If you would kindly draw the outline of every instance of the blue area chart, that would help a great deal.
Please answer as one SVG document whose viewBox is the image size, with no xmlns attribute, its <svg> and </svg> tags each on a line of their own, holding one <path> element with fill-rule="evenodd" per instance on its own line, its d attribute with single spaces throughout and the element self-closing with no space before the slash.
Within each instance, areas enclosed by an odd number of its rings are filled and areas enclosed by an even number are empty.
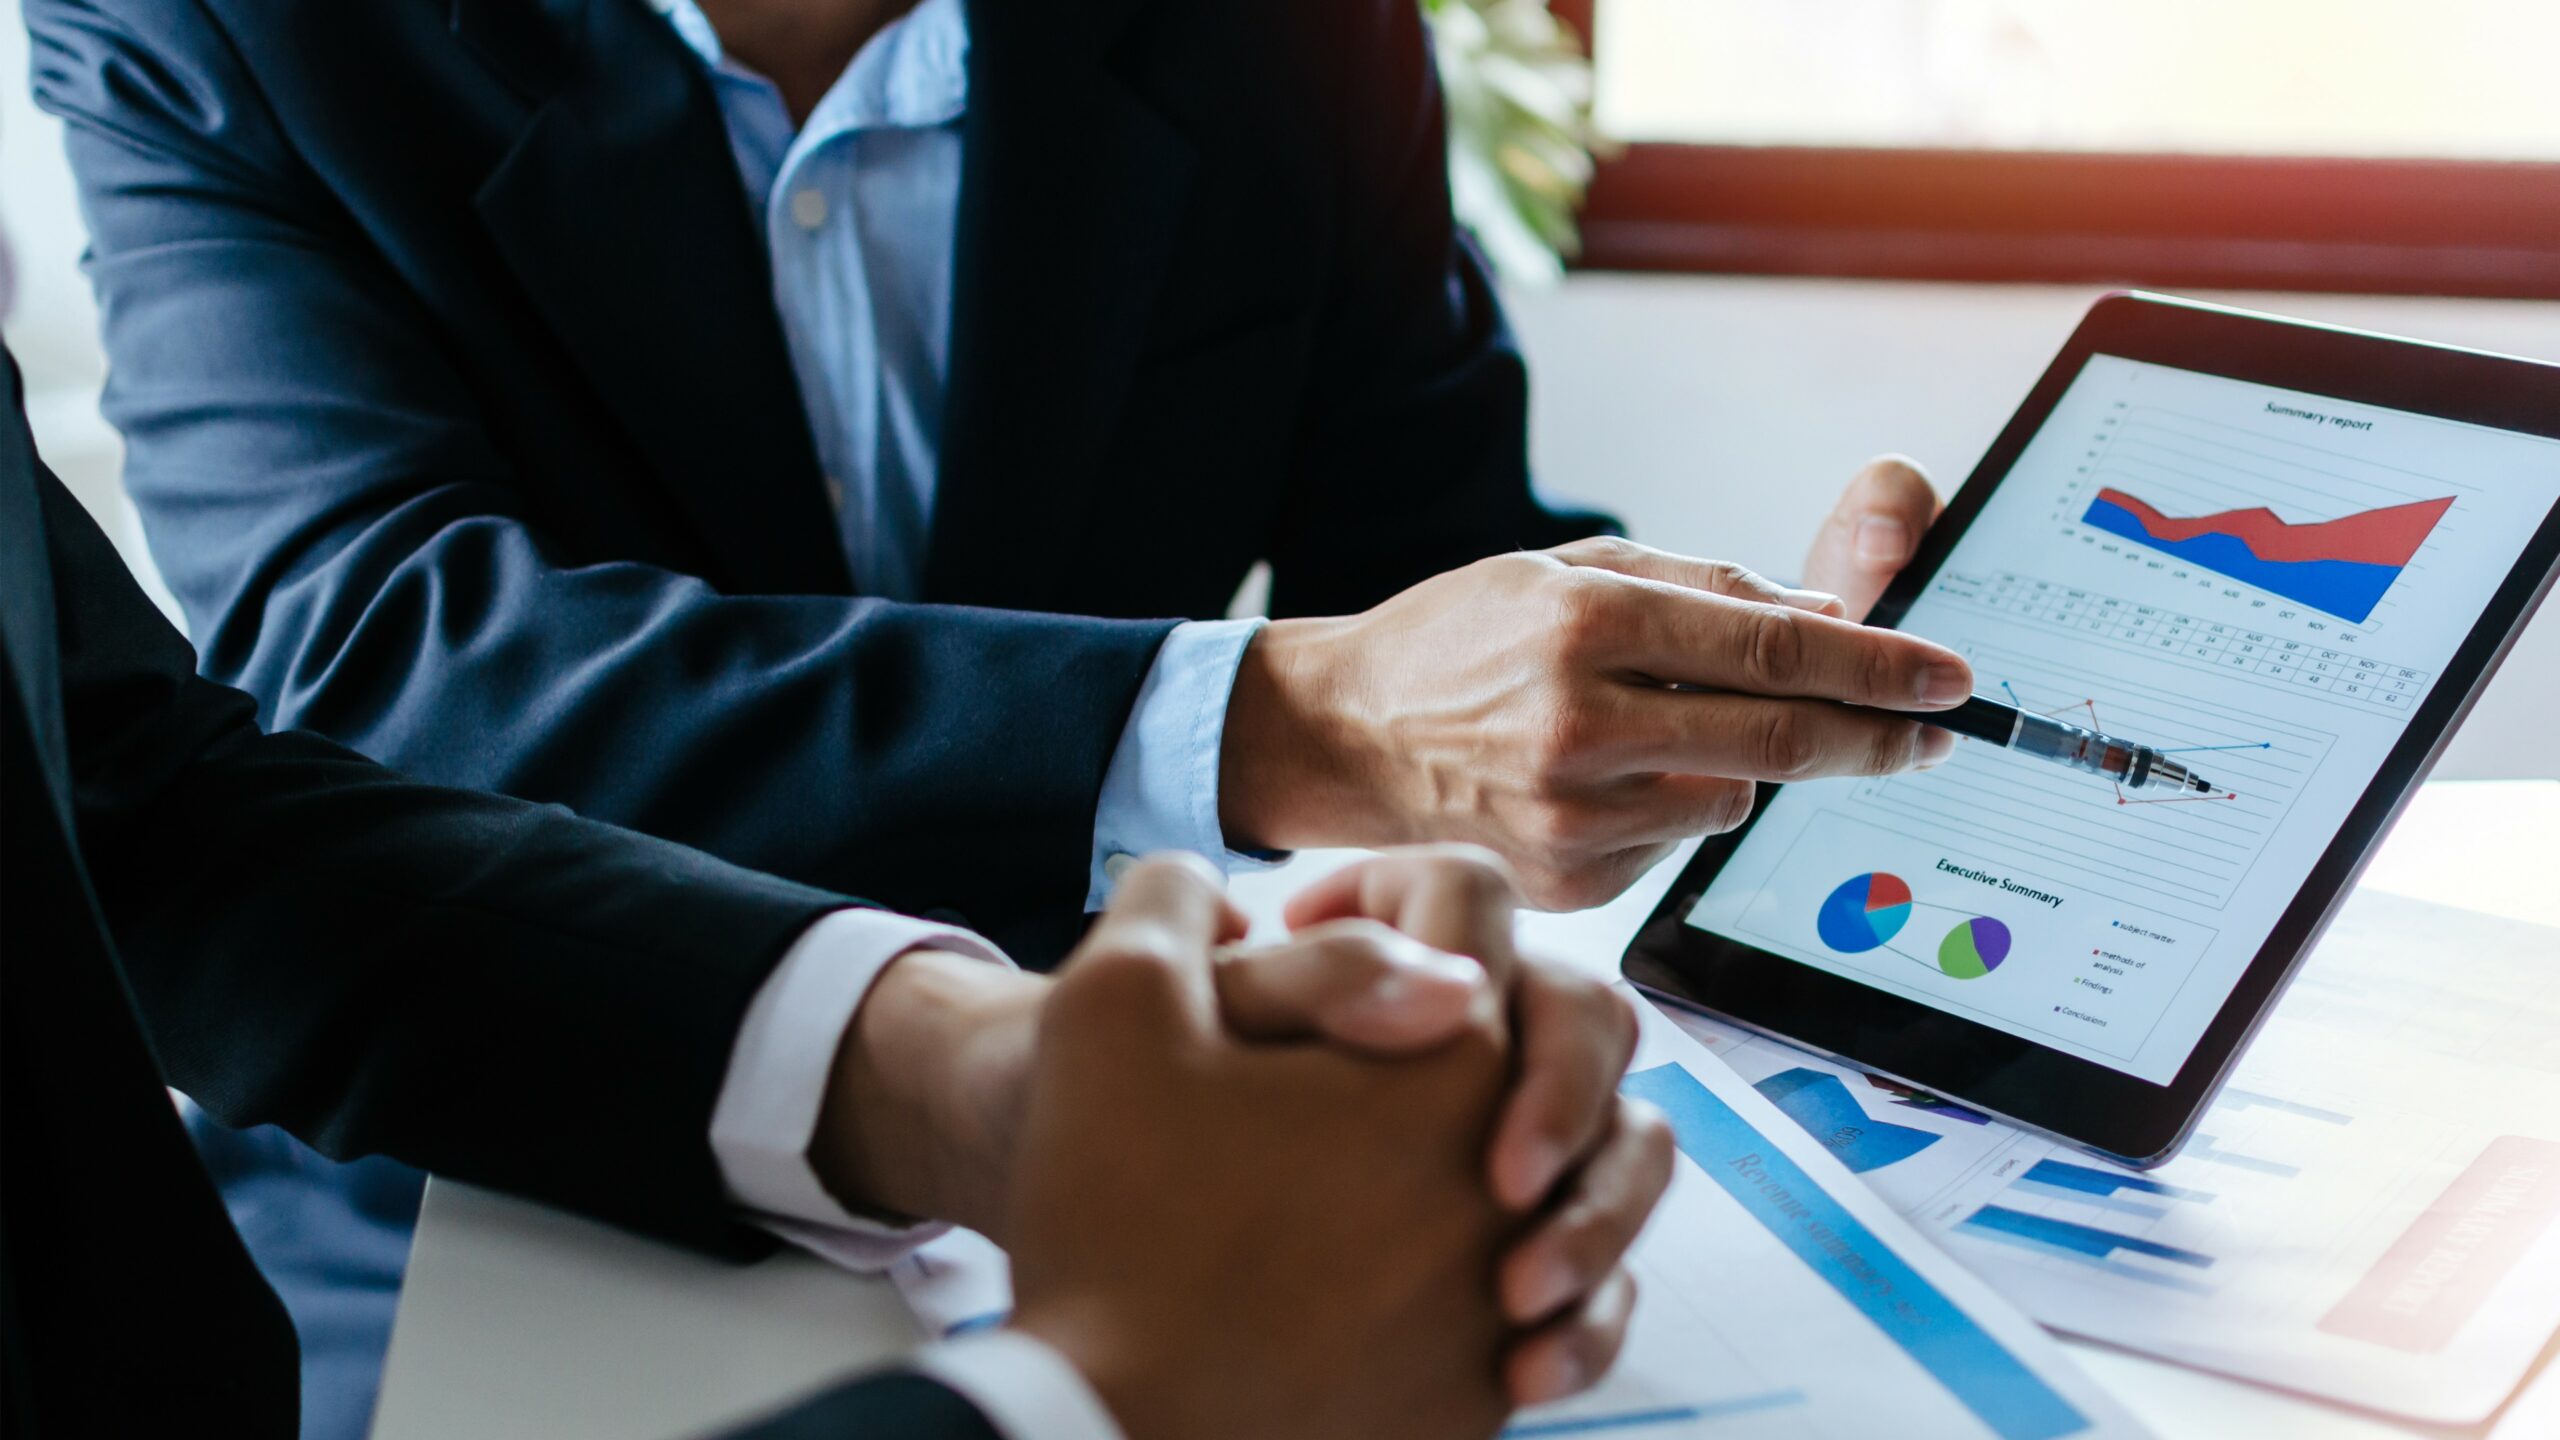
<svg viewBox="0 0 2560 1440">
<path fill-rule="evenodd" d="M 1826 946 L 1841 953 L 1861 953 L 1886 945 L 1903 927 L 1911 915 L 1912 895 L 1909 886 L 1900 877 L 1884 872 L 1874 872 L 1850 878 L 1832 891 L 1817 914 L 1817 932 Z"/>
<path fill-rule="evenodd" d="M 1852 1172 L 1866 1173 L 1907 1159 L 1941 1138 L 1934 1133 L 1877 1119 L 1866 1112 L 1839 1078 L 1825 1072 L 1801 1067 L 1770 1075 L 1753 1087 L 1827 1148 Z"/>
<path fill-rule="evenodd" d="M 2081 518 L 2084 524 L 2354 623 L 2364 623 L 2454 501 L 2447 498 L 2360 512 L 2322 523 L 2288 524 L 2263 507 L 2194 517 L 2172 517 L 2125 491 L 2102 487 Z"/>
</svg>

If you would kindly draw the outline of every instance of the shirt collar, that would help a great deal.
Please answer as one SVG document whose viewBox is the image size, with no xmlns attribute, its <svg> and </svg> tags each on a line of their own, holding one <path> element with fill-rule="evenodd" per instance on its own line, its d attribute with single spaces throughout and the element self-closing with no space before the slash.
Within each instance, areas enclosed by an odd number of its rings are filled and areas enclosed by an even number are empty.
<svg viewBox="0 0 2560 1440">
<path fill-rule="evenodd" d="M 967 57 L 970 37 L 963 0 L 922 0 L 917 6 L 869 39 L 812 112 L 804 128 L 804 136 L 871 128 L 929 128 L 950 123 L 965 114 L 968 95 Z M 726 55 L 716 31 L 694 0 L 649 0 L 701 62 L 714 73 L 770 85 L 764 77 Z"/>
</svg>

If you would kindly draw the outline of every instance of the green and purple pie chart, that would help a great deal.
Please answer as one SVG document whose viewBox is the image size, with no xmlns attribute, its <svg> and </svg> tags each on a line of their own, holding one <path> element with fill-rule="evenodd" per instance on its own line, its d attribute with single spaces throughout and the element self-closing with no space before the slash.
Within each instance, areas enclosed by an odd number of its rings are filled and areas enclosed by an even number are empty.
<svg viewBox="0 0 2560 1440">
<path fill-rule="evenodd" d="M 1988 917 L 1975 917 L 1959 924 L 1947 932 L 1938 949 L 1937 960 L 1942 973 L 1957 979 L 1978 979 L 1998 968 L 2010 954 L 2012 936 L 2008 928 L 2001 920 Z"/>
<path fill-rule="evenodd" d="M 1858 953 L 1878 948 L 1893 938 L 1903 927 L 1911 913 L 1912 892 L 1902 878 L 1882 871 L 1855 876 L 1832 890 L 1817 914 L 1817 932 L 1826 946 L 1843 953 Z"/>
</svg>

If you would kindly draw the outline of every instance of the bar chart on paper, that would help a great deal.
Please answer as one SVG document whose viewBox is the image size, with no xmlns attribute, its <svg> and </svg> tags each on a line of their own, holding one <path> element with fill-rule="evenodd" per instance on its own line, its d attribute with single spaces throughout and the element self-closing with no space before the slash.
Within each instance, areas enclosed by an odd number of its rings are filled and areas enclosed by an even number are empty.
<svg viewBox="0 0 2560 1440">
<path fill-rule="evenodd" d="M 1641 1284 L 1638 1308 L 1615 1372 L 1590 1393 L 1516 1416 L 1503 1440 L 1590 1436 L 1698 1440 L 1732 1436 L 1857 1437 L 1888 1434 L 1993 1440 L 2101 1440 L 2134 1427 L 2055 1352 L 2048 1338 L 1988 1292 L 1825 1156 L 1894 1167 L 1932 1142 L 1920 1129 L 1862 1148 L 1860 1133 L 1874 1126 L 1840 1073 L 1812 1064 L 1747 1085 L 1660 1012 L 1639 1004 L 1641 1042 L 1622 1091 L 1662 1109 L 1680 1154 L 1669 1191 L 1629 1260 Z"/>
</svg>

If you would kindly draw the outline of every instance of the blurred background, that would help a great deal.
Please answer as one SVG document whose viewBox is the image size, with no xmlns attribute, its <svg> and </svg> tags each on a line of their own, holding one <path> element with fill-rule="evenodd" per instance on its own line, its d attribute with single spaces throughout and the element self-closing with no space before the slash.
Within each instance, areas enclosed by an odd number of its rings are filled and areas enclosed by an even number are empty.
<svg viewBox="0 0 2560 1440">
<path fill-rule="evenodd" d="M 1704 143 L 2030 149 L 2135 153 L 2560 160 L 2560 88 L 2552 84 L 2551 59 L 2560 53 L 2560 7 L 2518 0 L 2150 0 L 2134 5 L 2050 0 L 1599 0 L 1601 123 L 1626 138 Z"/>
<path fill-rule="evenodd" d="M 1460 206 L 1498 255 L 1533 376 L 1533 445 L 1543 487 L 1618 510 L 1648 542 L 1789 573 L 1836 489 L 1864 458 L 1887 449 L 1918 456 L 1947 488 L 1961 480 L 2092 298 L 2132 283 L 2440 341 L 2560 361 L 2560 6 L 2524 0 L 1737 0 L 1429 0 L 1451 89 Z M 15 0 L 0 0 L 0 218 L 18 255 L 18 295 L 5 334 L 27 372 L 39 444 L 147 575 L 138 534 L 116 488 L 117 442 L 95 412 L 103 370 L 78 257 L 84 242 L 56 126 L 26 99 L 26 42 Z M 2438 773 L 2462 776 L 2560 775 L 2547 717 L 2560 709 L 2560 620 L 2543 618 L 2512 659 Z M 1553 251 L 1573 251 L 1572 230 L 1553 230 L 1541 196 L 1579 218 L 1579 260 L 1552 281 Z"/>
</svg>

